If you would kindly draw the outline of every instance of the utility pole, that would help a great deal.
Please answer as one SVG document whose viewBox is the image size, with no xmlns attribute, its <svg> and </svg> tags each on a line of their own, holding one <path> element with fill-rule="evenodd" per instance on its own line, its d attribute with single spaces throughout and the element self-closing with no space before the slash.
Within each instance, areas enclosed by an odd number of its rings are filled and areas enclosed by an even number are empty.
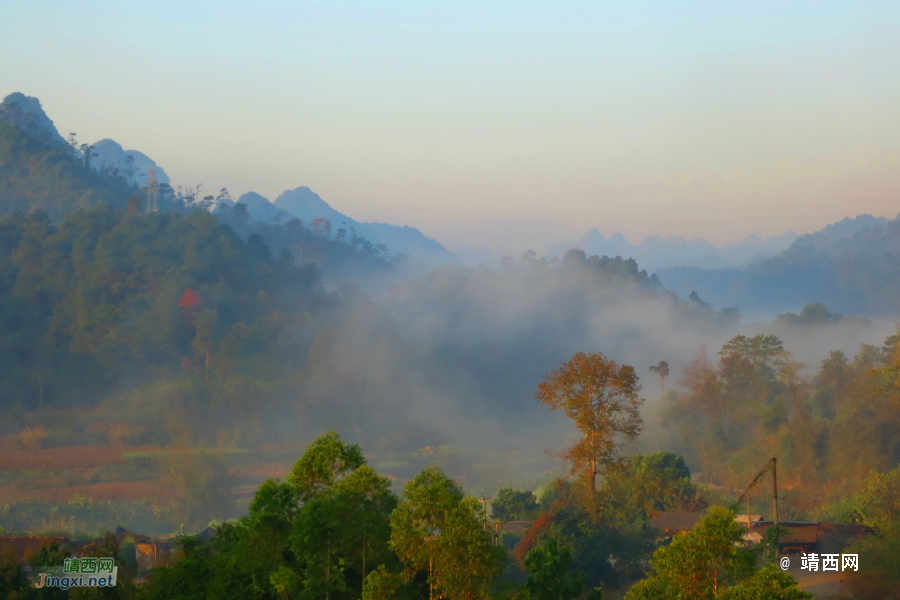
<svg viewBox="0 0 900 600">
<path fill-rule="evenodd" d="M 147 215 L 151 212 L 158 212 L 158 197 L 157 180 L 154 166 L 151 165 L 148 176 L 147 191 L 148 196 L 147 205 Z"/>
<path fill-rule="evenodd" d="M 761 480 L 770 469 L 772 471 L 773 485 L 773 505 L 774 511 L 773 520 L 774 524 L 778 525 L 778 501 L 777 478 L 777 458 L 773 457 L 755 477 L 746 490 L 732 507 L 732 510 L 737 511 L 742 500 L 746 497 L 748 498 L 748 528 L 749 526 L 749 493 L 751 489 L 759 486 Z"/>
<path fill-rule="evenodd" d="M 777 478 L 777 458 L 772 457 L 771 462 L 772 466 L 773 484 L 773 492 L 774 514 L 774 524 L 777 525 L 778 523 L 778 501 Z"/>
<path fill-rule="evenodd" d="M 750 497 L 751 496 L 747 495 L 747 521 L 748 533 L 749 533 L 751 528 L 750 521 Z"/>
<path fill-rule="evenodd" d="M 483 529 L 486 533 L 487 529 L 487 506 L 490 502 L 489 498 L 486 496 L 479 500 L 483 505 L 484 511 L 484 520 Z"/>
</svg>

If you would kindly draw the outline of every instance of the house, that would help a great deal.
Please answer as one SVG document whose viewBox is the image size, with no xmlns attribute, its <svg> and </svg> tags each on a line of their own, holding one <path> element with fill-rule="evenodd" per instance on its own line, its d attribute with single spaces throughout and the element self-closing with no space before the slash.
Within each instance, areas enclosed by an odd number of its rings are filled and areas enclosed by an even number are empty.
<svg viewBox="0 0 900 600">
<path fill-rule="evenodd" d="M 651 525 L 656 528 L 661 530 L 668 534 L 672 534 L 681 533 L 692 530 L 703 516 L 701 513 L 677 512 L 657 512 L 651 520 Z"/>
<path fill-rule="evenodd" d="M 2 536 L 0 539 L 0 561 L 12 560 L 17 564 L 26 564 L 40 553 L 44 549 L 50 549 L 54 544 L 61 548 L 69 545 L 68 540 L 64 537 L 42 536 Z"/>
<path fill-rule="evenodd" d="M 152 569 L 165 563 L 172 553 L 172 545 L 169 541 L 161 540 L 147 540 L 135 543 L 137 565 L 139 570 Z"/>
<path fill-rule="evenodd" d="M 873 533 L 872 529 L 866 526 L 811 522 L 797 522 L 787 521 L 778 523 L 789 529 L 790 534 L 779 539 L 779 552 L 784 554 L 817 553 L 837 554 L 853 542 L 865 535 Z M 759 521 L 751 524 L 751 531 L 758 534 L 762 537 L 767 529 L 775 524 L 771 521 Z"/>
<path fill-rule="evenodd" d="M 208 542 L 215 537 L 217 532 L 215 528 L 209 525 L 208 527 L 194 536 L 193 537 L 202 542 Z"/>
<path fill-rule="evenodd" d="M 135 543 L 150 540 L 149 536 L 144 535 L 131 532 L 121 526 L 117 526 L 115 534 L 118 546 L 121 548 L 129 538 Z"/>
<path fill-rule="evenodd" d="M 831 554 L 840 553 L 848 546 L 852 543 L 866 535 L 873 534 L 874 530 L 863 525 L 851 525 L 824 523 L 818 523 L 818 548 L 820 553 L 827 553 Z"/>
<path fill-rule="evenodd" d="M 748 516 L 745 512 L 745 514 L 739 514 L 735 517 L 735 521 L 739 523 L 745 527 L 749 527 L 748 522 Z M 754 514 L 749 515 L 749 521 L 751 525 L 754 522 L 761 521 L 763 516 Z"/>
</svg>

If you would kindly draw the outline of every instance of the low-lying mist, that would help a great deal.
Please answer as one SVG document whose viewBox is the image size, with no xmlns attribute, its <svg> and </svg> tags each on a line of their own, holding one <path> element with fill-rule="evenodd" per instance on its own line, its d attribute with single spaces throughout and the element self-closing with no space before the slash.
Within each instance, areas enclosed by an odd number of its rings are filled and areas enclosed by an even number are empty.
<svg viewBox="0 0 900 600">
<path fill-rule="evenodd" d="M 542 378 L 578 352 L 600 352 L 616 361 L 634 366 L 642 380 L 646 429 L 635 450 L 665 449 L 668 442 L 656 422 L 661 383 L 648 367 L 667 360 L 672 370 L 665 389 L 675 389 L 681 370 L 704 346 L 712 357 L 733 335 L 775 334 L 796 359 L 810 366 L 811 375 L 832 349 L 854 355 L 861 343 L 880 345 L 893 329 L 892 323 L 849 318 L 824 320 L 779 318 L 771 322 L 741 323 L 734 311 L 717 311 L 697 297 L 682 302 L 629 261 L 574 255 L 555 267 L 530 256 L 503 269 L 444 267 L 422 277 L 413 277 L 372 298 L 350 288 L 344 290 L 342 307 L 317 334 L 309 353 L 305 431 L 309 435 L 332 427 L 365 446 L 395 449 L 447 445 L 468 456 L 458 465 L 468 482 L 482 490 L 510 481 L 535 481 L 534 472 L 559 469 L 559 462 L 544 451 L 562 449 L 574 431 L 561 414 L 551 413 L 535 401 L 534 392 Z"/>
</svg>

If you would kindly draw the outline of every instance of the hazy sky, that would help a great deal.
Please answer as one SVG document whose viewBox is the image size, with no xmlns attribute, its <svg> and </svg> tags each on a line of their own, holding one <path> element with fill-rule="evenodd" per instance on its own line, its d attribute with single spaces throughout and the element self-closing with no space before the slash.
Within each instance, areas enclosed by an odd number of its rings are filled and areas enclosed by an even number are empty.
<svg viewBox="0 0 900 600">
<path fill-rule="evenodd" d="M 453 2 L 144 2 L 0 1 L 0 96 L 17 90 L 39 98 L 63 135 L 76 131 L 81 142 L 109 137 L 158 161 L 177 184 L 229 189 L 236 196 L 251 189 L 273 199 L 284 189 L 307 184 L 335 207 L 359 219 L 414 225 L 448 245 L 513 252 L 575 239 L 592 226 L 607 235 L 619 231 L 635 243 L 650 234 L 700 236 L 720 245 L 755 231 L 763 235 L 812 231 L 836 219 L 865 212 L 894 217 L 900 207 L 900 3 L 891 1 L 717 2 L 551 2 L 460 0 Z"/>
</svg>

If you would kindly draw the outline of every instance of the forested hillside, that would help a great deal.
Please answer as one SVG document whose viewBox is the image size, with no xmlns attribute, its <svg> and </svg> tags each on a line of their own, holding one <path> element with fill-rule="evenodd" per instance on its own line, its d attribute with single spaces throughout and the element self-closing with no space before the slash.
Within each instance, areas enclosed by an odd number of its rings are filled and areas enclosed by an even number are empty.
<svg viewBox="0 0 900 600">
<path fill-rule="evenodd" d="M 662 405 L 662 424 L 672 435 L 669 447 L 676 448 L 702 475 L 702 480 L 732 489 L 742 489 L 771 456 L 779 457 L 779 483 L 785 492 L 784 515 L 841 519 L 847 515 L 837 515 L 833 505 L 859 491 L 871 471 L 888 471 L 900 464 L 900 412 L 898 408 L 900 357 L 897 334 L 888 337 L 882 346 L 862 345 L 854 357 L 835 350 L 812 368 L 799 362 L 776 336 L 735 337 L 722 346 L 715 358 L 701 350 L 682 372 L 677 391 L 670 392 Z"/>
<path fill-rule="evenodd" d="M 734 269 L 706 270 L 695 268 L 671 268 L 659 270 L 658 275 L 665 285 L 678 292 L 695 291 L 715 305 L 734 305 L 746 313 L 771 315 L 789 310 L 797 310 L 808 303 L 821 302 L 837 312 L 876 317 L 893 317 L 896 313 L 900 286 L 900 222 L 896 218 L 883 224 L 876 221 L 871 227 L 841 237 L 838 225 L 813 234 L 801 236 L 788 249 L 776 256 L 758 263 L 744 270 Z"/>
<path fill-rule="evenodd" d="M 80 208 L 88 209 L 102 202 L 124 211 L 128 196 L 138 193 L 138 188 L 129 186 L 122 178 L 110 178 L 96 173 L 74 159 L 69 147 L 40 140 L 7 123 L 0 122 L 0 216 L 7 216 L 16 211 L 27 212 L 34 208 L 41 209 L 55 222 L 59 222 L 67 213 Z"/>
<path fill-rule="evenodd" d="M 126 216 L 104 204 L 92 210 L 71 212 L 57 228 L 41 210 L 15 214 L 0 222 L 0 299 L 3 322 L 0 332 L 2 403 L 5 409 L 17 403 L 28 408 L 92 405 L 117 386 L 133 386 L 190 372 L 214 381 L 241 377 L 246 365 L 277 365 L 279 333 L 293 320 L 325 301 L 314 266 L 296 267 L 286 250 L 276 260 L 258 234 L 242 239 L 208 213 L 197 211 L 184 218 L 176 213 L 154 213 L 144 216 Z"/>
</svg>

